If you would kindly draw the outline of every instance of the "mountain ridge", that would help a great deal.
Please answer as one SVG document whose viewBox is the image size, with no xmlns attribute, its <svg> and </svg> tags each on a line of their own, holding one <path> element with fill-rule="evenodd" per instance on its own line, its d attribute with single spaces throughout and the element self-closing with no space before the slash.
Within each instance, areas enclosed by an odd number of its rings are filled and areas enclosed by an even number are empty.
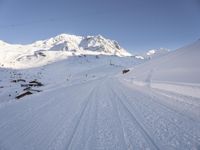
<svg viewBox="0 0 200 150">
<path fill-rule="evenodd" d="M 132 54 L 131 54 L 119 45 L 118 42 L 109 39 L 102 36 L 103 35 L 89 36 L 79 36 L 67 34 L 63 33 L 49 39 L 36 41 L 30 44 L 10 44 L 3 41 L 0 41 L 0 46 L 8 46 L 6 47 L 12 46 L 16 46 L 31 48 L 31 49 L 59 51 L 72 51 L 77 52 L 84 53 L 84 51 L 87 51 L 87 54 L 90 50 L 92 52 L 91 55 L 94 52 L 105 55 L 115 55 L 121 57 L 132 56 Z"/>
<path fill-rule="evenodd" d="M 24 44 L 26 45 L 18 44 L 11 44 L 1 41 L 0 44 L 0 49 L 1 53 L 0 57 L 0 61 L 5 67 L 18 68 L 22 67 L 22 68 L 45 65 L 49 63 L 59 61 L 67 58 L 73 56 L 84 56 L 88 55 L 95 56 L 99 55 L 106 56 L 129 57 L 132 55 L 119 45 L 116 41 L 108 39 L 100 35 L 94 36 L 79 36 L 67 34 L 61 34 L 54 37 L 44 40 L 37 41 L 30 44 Z"/>
</svg>

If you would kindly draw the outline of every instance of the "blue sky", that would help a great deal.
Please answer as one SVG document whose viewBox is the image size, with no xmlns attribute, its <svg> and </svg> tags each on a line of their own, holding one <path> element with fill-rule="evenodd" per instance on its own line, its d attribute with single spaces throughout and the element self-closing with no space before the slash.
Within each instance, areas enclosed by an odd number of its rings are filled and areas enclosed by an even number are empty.
<svg viewBox="0 0 200 150">
<path fill-rule="evenodd" d="M 0 39 L 10 43 L 30 43 L 37 40 L 49 38 L 62 33 L 66 33 L 78 35 L 95 35 L 100 34 L 111 39 L 117 40 L 120 44 L 122 46 L 132 52 L 144 51 L 148 49 L 164 47 L 165 48 L 175 49 L 194 41 L 200 38 L 200 0 L 122 0 L 0 0 Z"/>
</svg>

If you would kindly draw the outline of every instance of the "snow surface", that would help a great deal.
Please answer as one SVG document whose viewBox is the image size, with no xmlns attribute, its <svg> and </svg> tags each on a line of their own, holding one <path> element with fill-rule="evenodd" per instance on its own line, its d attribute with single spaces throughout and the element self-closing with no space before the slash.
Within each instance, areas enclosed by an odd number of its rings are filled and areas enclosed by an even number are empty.
<svg viewBox="0 0 200 150">
<path fill-rule="evenodd" d="M 39 41 L 29 45 L 13 45 L 0 43 L 0 61 L 1 65 L 0 70 L 0 150 L 101 150 L 105 149 L 112 150 L 131 150 L 136 149 L 155 150 L 199 150 L 200 148 L 200 85 L 200 60 L 198 59 L 200 48 L 200 41 L 157 58 L 148 61 L 133 57 L 119 57 L 119 50 L 122 50 L 117 43 L 111 40 L 107 40 L 101 36 L 97 36 L 81 37 L 62 34 L 62 35 L 43 41 Z M 26 96 L 20 99 L 15 99 L 15 97 L 23 92 L 24 88 L 21 84 L 26 84 L 35 79 L 40 82 L 45 86 L 37 87 L 32 87 L 33 90 L 39 90 L 42 92 L 35 92 L 31 95 Z M 122 74 L 123 69 L 131 70 L 125 74 Z M 23 79 L 26 81 L 13 82 L 13 80 Z M 120 51 L 123 55 L 125 51 Z"/>
</svg>

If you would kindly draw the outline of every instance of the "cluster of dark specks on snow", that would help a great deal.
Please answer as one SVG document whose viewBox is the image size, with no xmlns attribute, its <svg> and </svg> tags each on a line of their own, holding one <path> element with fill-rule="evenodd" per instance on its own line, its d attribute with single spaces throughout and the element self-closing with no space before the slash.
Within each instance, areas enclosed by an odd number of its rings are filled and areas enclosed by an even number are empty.
<svg viewBox="0 0 200 150">
<path fill-rule="evenodd" d="M 30 95 L 34 93 L 41 92 L 41 90 L 33 89 L 33 87 L 40 87 L 44 85 L 40 82 L 36 80 L 32 80 L 34 81 L 27 82 L 29 83 L 21 84 L 21 87 L 25 87 L 22 92 L 18 95 L 17 94 L 16 99 L 19 99 L 27 95 Z"/>
<path fill-rule="evenodd" d="M 36 93 L 43 91 L 38 88 L 45 85 L 39 81 L 42 77 L 42 74 L 40 71 L 36 72 L 36 74 L 30 76 L 30 74 L 15 70 L 3 69 L 1 69 L 2 74 L 2 78 L 0 81 L 0 90 L 2 91 L 7 89 L 8 88 L 9 88 L 8 93 L 8 98 L 9 96 L 12 100 L 14 98 L 19 99 L 25 96 Z M 4 64 L 1 64 L 2 68 L 3 67 L 2 65 Z M 44 69 L 40 70 L 42 71 Z"/>
</svg>

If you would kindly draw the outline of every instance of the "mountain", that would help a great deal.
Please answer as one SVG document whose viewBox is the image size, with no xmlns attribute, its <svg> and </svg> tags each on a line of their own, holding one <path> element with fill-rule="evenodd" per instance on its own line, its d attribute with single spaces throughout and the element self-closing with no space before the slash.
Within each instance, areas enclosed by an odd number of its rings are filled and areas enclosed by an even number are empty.
<svg viewBox="0 0 200 150">
<path fill-rule="evenodd" d="M 116 41 L 105 38 L 104 37 L 100 35 L 94 36 L 86 36 L 86 37 L 71 35 L 66 34 L 62 34 L 52 38 L 42 41 L 38 41 L 32 44 L 31 45 L 31 46 L 46 50 L 52 50 L 59 51 L 57 50 L 70 51 L 85 53 L 83 52 L 91 52 L 91 54 L 97 54 L 110 55 L 114 55 L 122 57 L 126 56 L 130 56 L 132 55 L 125 50 L 126 49 L 121 48 L 117 42 Z"/>
<path fill-rule="evenodd" d="M 19 45 L 9 44 L 5 42 L 1 41 L 0 42 L 0 52 L 1 50 L 0 62 L 5 66 L 10 67 L 14 65 L 17 66 L 22 65 L 33 63 L 31 64 L 43 65 L 47 63 L 48 62 L 56 61 L 64 59 L 67 57 L 71 56 L 92 55 L 106 55 L 110 56 L 111 55 L 121 57 L 125 57 L 130 56 L 132 55 L 125 50 L 126 49 L 121 48 L 119 44 L 116 41 L 108 39 L 100 35 L 94 36 L 84 36 L 86 37 L 66 34 L 61 34 L 57 36 L 46 40 L 37 41 L 31 44 L 23 45 L 17 44 Z"/>
<path fill-rule="evenodd" d="M 79 49 L 79 44 L 84 38 L 84 37 L 72 35 L 66 34 L 61 34 L 55 37 L 50 38 L 50 39 L 39 41 L 33 42 L 35 43 L 33 43 L 29 45 L 35 47 L 45 50 L 53 50 L 57 51 L 64 50 L 79 50 L 80 48 Z"/>
<path fill-rule="evenodd" d="M 100 35 L 97 36 L 88 36 L 82 40 L 80 44 L 78 45 L 82 48 L 86 50 L 102 52 L 114 55 L 121 56 L 131 56 L 131 54 L 126 52 L 127 51 L 120 47 L 120 46 L 116 41 L 110 40 L 105 38 Z"/>
<path fill-rule="evenodd" d="M 138 55 L 135 56 L 136 58 L 141 59 L 150 59 L 159 57 L 165 55 L 169 52 L 169 49 L 161 48 L 157 49 L 151 49 L 144 53 L 142 53 Z"/>
</svg>

